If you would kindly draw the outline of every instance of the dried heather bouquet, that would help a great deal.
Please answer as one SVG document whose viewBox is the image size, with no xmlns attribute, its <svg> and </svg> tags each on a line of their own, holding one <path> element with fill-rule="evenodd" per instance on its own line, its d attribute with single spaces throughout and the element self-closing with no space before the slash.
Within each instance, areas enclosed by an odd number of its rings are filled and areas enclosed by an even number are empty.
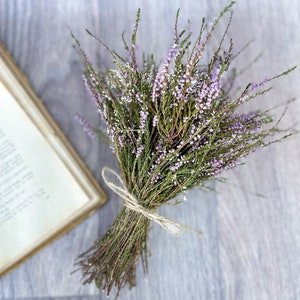
<svg viewBox="0 0 300 300">
<path fill-rule="evenodd" d="M 107 125 L 107 134 L 117 158 L 121 173 L 120 178 L 114 171 L 104 168 L 102 173 L 107 184 L 124 199 L 124 207 L 108 232 L 93 245 L 92 249 L 82 255 L 79 260 L 86 283 L 95 281 L 98 287 L 105 290 L 109 293 L 114 285 L 119 290 L 127 283 L 134 285 L 137 260 L 141 255 L 145 268 L 147 264 L 147 237 L 150 221 L 154 220 L 162 226 L 176 234 L 181 231 L 182 225 L 160 217 L 156 212 L 159 207 L 187 189 L 202 185 L 225 170 L 235 167 L 243 157 L 259 148 L 264 147 L 287 136 L 274 137 L 278 132 L 277 123 L 265 112 L 253 112 L 246 114 L 238 112 L 243 104 L 264 93 L 270 89 L 262 87 L 271 80 L 288 73 L 293 69 L 257 84 L 250 84 L 235 98 L 229 96 L 235 72 L 229 73 L 229 65 L 235 57 L 232 52 L 232 41 L 225 50 L 223 44 L 230 22 L 225 30 L 219 46 L 206 65 L 201 62 L 206 46 L 218 22 L 232 8 L 232 2 L 207 29 L 204 19 L 197 41 L 192 45 L 188 31 L 178 31 L 176 18 L 174 43 L 162 65 L 157 65 L 152 57 L 143 60 L 143 65 L 139 66 L 136 57 L 136 36 L 140 13 L 138 13 L 130 45 L 123 39 L 125 48 L 129 54 L 129 61 L 125 59 L 110 49 L 100 41 L 113 57 L 116 69 L 101 73 L 96 72 L 82 51 L 87 70 L 85 81 L 95 100 L 101 116 Z M 109 172 L 116 178 L 118 183 L 111 182 L 106 178 Z M 81 49 L 77 39 L 77 46 Z"/>
</svg>

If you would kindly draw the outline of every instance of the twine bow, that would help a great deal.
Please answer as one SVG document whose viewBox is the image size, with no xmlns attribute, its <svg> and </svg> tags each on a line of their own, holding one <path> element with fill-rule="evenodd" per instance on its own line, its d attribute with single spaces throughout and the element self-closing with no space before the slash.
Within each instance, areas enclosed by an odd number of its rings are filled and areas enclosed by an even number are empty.
<svg viewBox="0 0 300 300">
<path fill-rule="evenodd" d="M 177 236 L 182 233 L 184 229 L 195 232 L 200 235 L 203 235 L 203 233 L 190 227 L 171 220 L 161 216 L 154 212 L 146 208 L 139 204 L 135 196 L 129 193 L 122 180 L 120 176 L 113 170 L 105 166 L 102 170 L 102 176 L 105 183 L 117 194 L 124 200 L 125 207 L 143 215 L 150 220 L 154 221 L 172 235 Z M 118 185 L 109 180 L 105 173 L 108 172 L 112 174 L 118 179 Z"/>
</svg>

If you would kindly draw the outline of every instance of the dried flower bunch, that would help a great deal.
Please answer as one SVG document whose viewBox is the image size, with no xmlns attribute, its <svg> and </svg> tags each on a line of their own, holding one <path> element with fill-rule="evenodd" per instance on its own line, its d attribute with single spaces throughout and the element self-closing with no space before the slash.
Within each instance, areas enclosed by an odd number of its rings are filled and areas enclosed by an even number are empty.
<svg viewBox="0 0 300 300">
<path fill-rule="evenodd" d="M 100 114 L 107 125 L 107 134 L 120 166 L 123 187 L 113 187 L 125 200 L 132 199 L 134 203 L 130 206 L 127 202 L 109 231 L 95 243 L 92 249 L 80 256 L 79 260 L 86 284 L 95 280 L 98 287 L 105 290 L 109 293 L 114 285 L 119 290 L 127 283 L 134 286 L 136 265 L 139 257 L 142 257 L 143 265 L 147 270 L 147 236 L 151 219 L 155 218 L 157 208 L 184 191 L 203 184 L 226 170 L 237 166 L 241 159 L 257 149 L 262 148 L 289 135 L 275 136 L 280 131 L 268 112 L 253 112 L 246 114 L 237 111 L 245 103 L 266 92 L 270 89 L 262 87 L 269 81 L 290 72 L 293 68 L 279 75 L 257 84 L 250 84 L 236 97 L 229 96 L 236 73 L 229 70 L 231 62 L 237 55 L 233 55 L 232 40 L 224 50 L 224 41 L 231 19 L 231 14 L 219 46 L 206 65 L 201 60 L 208 42 L 221 18 L 230 11 L 233 1 L 220 14 L 208 28 L 204 19 L 196 43 L 191 43 L 191 34 L 187 31 L 178 31 L 178 14 L 176 19 L 174 43 L 162 65 L 157 65 L 153 57 L 145 58 L 141 67 L 136 59 L 136 37 L 140 14 L 139 10 L 129 46 L 123 37 L 125 49 L 129 52 L 129 62 L 102 43 L 113 57 L 116 69 L 101 73 L 96 72 L 81 48 L 79 42 L 75 39 L 84 59 L 87 70 L 85 82 L 95 101 Z M 172 226 L 168 222 L 165 227 Z"/>
</svg>

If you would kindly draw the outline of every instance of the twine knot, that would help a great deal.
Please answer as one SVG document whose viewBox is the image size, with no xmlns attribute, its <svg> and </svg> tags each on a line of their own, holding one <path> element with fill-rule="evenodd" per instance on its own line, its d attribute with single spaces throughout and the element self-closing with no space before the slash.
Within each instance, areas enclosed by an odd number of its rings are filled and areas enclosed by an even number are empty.
<svg viewBox="0 0 300 300">
<path fill-rule="evenodd" d="M 182 233 L 184 229 L 195 232 L 200 235 L 203 235 L 203 233 L 188 226 L 179 223 L 161 216 L 149 209 L 144 207 L 138 203 L 138 201 L 135 196 L 130 193 L 127 189 L 124 183 L 119 175 L 113 170 L 107 167 L 102 168 L 102 176 L 105 183 L 117 194 L 124 200 L 124 206 L 134 211 L 143 215 L 150 220 L 154 221 L 172 235 L 177 236 Z M 118 185 L 109 180 L 106 175 L 106 171 L 112 174 L 118 179 Z"/>
</svg>

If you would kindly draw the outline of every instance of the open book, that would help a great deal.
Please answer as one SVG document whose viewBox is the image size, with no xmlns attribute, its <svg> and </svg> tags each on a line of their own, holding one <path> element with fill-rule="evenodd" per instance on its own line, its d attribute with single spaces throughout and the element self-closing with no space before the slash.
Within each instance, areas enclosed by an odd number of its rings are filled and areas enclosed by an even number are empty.
<svg viewBox="0 0 300 300">
<path fill-rule="evenodd" d="M 46 110 L 31 88 L 26 78 L 17 67 L 3 46 L 0 44 L 0 277 L 22 262 L 40 248 L 72 227 L 91 213 L 105 202 L 106 197 L 96 181 L 75 152 Z"/>
</svg>

